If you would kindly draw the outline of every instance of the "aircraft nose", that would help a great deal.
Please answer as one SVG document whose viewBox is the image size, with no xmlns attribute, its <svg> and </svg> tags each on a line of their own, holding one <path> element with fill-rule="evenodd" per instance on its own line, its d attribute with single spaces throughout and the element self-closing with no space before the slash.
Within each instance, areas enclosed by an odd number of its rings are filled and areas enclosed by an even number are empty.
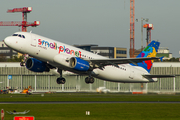
<svg viewBox="0 0 180 120">
<path fill-rule="evenodd" d="M 10 39 L 11 38 L 7 37 L 4 39 L 4 43 L 8 46 L 11 44 Z"/>
</svg>

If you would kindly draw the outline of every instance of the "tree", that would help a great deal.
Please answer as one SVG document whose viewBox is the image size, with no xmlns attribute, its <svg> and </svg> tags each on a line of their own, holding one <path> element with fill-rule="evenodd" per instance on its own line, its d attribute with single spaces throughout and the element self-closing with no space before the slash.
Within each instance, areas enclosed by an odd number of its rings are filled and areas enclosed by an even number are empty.
<svg viewBox="0 0 180 120">
<path fill-rule="evenodd" d="M 5 55 L 1 53 L 0 56 L 0 62 L 6 62 L 7 60 L 6 56 Z"/>
<path fill-rule="evenodd" d="M 24 58 L 24 56 L 16 57 L 18 56 L 14 56 L 6 61 L 11 62 L 22 62 Z"/>
</svg>

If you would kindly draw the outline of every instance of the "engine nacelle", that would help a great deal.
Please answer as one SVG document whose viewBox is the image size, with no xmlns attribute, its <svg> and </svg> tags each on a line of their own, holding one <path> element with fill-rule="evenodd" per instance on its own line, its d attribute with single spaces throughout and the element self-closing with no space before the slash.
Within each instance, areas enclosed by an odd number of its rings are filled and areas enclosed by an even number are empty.
<svg viewBox="0 0 180 120">
<path fill-rule="evenodd" d="M 70 67 L 74 68 L 76 70 L 83 71 L 87 71 L 89 68 L 90 67 L 89 62 L 88 62 L 77 57 L 74 57 L 70 58 Z"/>
<path fill-rule="evenodd" d="M 35 72 L 49 72 L 49 69 L 46 65 L 46 63 L 34 58 L 28 58 L 26 62 L 26 64 L 25 64 L 27 69 L 32 71 Z"/>
</svg>

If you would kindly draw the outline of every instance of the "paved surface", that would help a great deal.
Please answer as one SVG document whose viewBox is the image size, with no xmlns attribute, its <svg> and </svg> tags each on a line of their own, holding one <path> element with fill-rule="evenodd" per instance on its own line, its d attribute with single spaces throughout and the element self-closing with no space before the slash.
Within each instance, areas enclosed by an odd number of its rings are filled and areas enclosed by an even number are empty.
<svg viewBox="0 0 180 120">
<path fill-rule="evenodd" d="M 145 102 L 141 101 L 143 102 L 139 102 L 127 101 L 128 102 L 124 101 L 116 101 L 118 102 L 114 101 L 106 101 L 108 102 L 104 101 L 97 101 L 91 102 L 93 101 L 87 102 L 89 101 L 85 102 L 81 101 L 83 102 L 77 102 L 69 101 L 71 102 L 65 101 L 61 102 L 0 102 L 0 104 L 105 104 L 120 103 L 148 103 L 149 104 L 154 103 L 163 104 L 161 103 L 172 104 L 180 104 L 180 102 L 159 102 L 161 101 L 153 102 Z"/>
</svg>

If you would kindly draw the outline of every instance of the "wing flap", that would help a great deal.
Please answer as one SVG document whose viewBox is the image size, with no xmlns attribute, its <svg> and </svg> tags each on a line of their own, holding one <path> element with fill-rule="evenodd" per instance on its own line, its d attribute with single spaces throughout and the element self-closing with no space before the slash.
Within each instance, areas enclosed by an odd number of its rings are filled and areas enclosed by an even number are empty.
<svg viewBox="0 0 180 120">
<path fill-rule="evenodd" d="M 173 77 L 180 76 L 178 75 L 153 75 L 149 74 L 147 75 L 142 75 L 143 77 L 148 78 L 162 78 Z"/>
<path fill-rule="evenodd" d="M 110 59 L 109 58 L 105 59 L 83 59 L 85 60 L 92 64 L 92 66 L 95 66 L 96 65 L 100 67 L 105 67 L 103 66 L 111 65 L 118 66 L 118 64 L 126 64 L 131 63 L 135 65 L 137 64 L 135 63 L 139 63 L 145 61 L 159 59 L 159 57 L 151 57 L 147 58 L 124 58 Z"/>
</svg>

